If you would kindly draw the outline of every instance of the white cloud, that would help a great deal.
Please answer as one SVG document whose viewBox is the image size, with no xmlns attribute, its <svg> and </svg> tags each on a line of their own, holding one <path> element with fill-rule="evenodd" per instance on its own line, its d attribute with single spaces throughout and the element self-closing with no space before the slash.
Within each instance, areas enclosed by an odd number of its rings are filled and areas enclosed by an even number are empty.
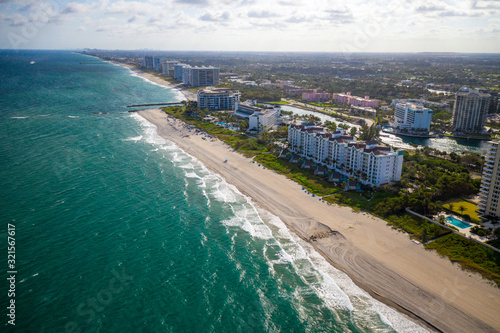
<svg viewBox="0 0 500 333">
<path fill-rule="evenodd" d="M 267 10 L 250 10 L 247 14 L 248 17 L 255 18 L 267 18 L 280 16 L 280 15 L 274 12 Z"/>
<path fill-rule="evenodd" d="M 230 15 L 228 11 L 218 12 L 220 13 L 214 13 L 206 11 L 199 18 L 199 20 L 203 21 L 214 22 L 226 22 L 230 19 Z"/>
<path fill-rule="evenodd" d="M 33 0 L 0 0 L 0 28 L 2 32 L 16 31 L 31 23 L 51 28 L 51 34 L 43 34 L 48 44 L 53 44 L 59 40 L 71 40 L 69 33 L 75 31 L 85 32 L 85 41 L 98 40 L 95 45 L 108 45 L 111 49 L 117 45 L 126 45 L 130 48 L 167 48 L 175 49 L 192 45 L 189 49 L 226 45 L 232 49 L 242 48 L 259 50 L 269 48 L 289 47 L 298 49 L 306 44 L 309 50 L 336 51 L 341 40 L 351 40 L 361 34 L 370 35 L 371 45 L 389 45 L 389 47 L 415 49 L 417 44 L 425 51 L 425 39 L 436 41 L 428 44 L 431 48 L 443 41 L 449 46 L 462 47 L 460 34 L 452 33 L 462 29 L 479 40 L 482 34 L 489 34 L 490 40 L 499 27 L 495 20 L 500 20 L 500 1 L 486 0 L 388 0 L 380 1 L 352 0 L 348 2 L 341 0 L 146 0 L 89 0 L 85 2 L 74 0 L 63 5 Z M 219 43 L 230 36 L 231 43 Z M 161 44 L 165 39 L 169 41 L 168 45 Z M 500 51 L 500 41 L 496 47 Z M 362 51 L 370 51 L 369 46 Z M 486 46 L 491 49 L 491 42 Z"/>
<path fill-rule="evenodd" d="M 107 14 L 135 15 L 148 15 L 156 13 L 161 10 L 161 6 L 145 2 L 129 1 L 125 1 L 121 0 L 116 2 L 115 2 L 106 7 L 105 12 Z"/>
</svg>

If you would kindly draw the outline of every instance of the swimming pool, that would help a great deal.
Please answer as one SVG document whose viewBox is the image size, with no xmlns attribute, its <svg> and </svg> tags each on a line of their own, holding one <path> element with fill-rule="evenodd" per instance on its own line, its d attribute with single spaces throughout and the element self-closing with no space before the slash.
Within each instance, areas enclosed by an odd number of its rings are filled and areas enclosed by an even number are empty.
<svg viewBox="0 0 500 333">
<path fill-rule="evenodd" d="M 472 225 L 466 222 L 459 220 L 452 216 L 448 216 L 446 219 L 447 222 L 461 229 L 464 229 L 472 226 Z"/>
</svg>

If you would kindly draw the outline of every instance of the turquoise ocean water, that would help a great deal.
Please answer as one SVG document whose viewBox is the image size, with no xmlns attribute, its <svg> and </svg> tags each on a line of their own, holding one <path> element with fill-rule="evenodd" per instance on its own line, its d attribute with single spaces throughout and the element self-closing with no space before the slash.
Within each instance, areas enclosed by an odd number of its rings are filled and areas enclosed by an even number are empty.
<svg viewBox="0 0 500 333">
<path fill-rule="evenodd" d="M 173 144 L 157 136 L 154 126 L 136 115 L 128 113 L 125 105 L 181 100 L 179 93 L 153 84 L 136 76 L 128 69 L 102 62 L 98 64 L 79 64 L 96 59 L 61 51 L 0 51 L 0 150 L 1 250 L 5 258 L 2 274 L 7 277 L 7 222 L 16 226 L 16 327 L 8 325 L 5 313 L 2 332 L 364 332 L 420 332 L 421 328 L 372 298 L 352 283 L 346 275 L 333 268 L 307 244 L 288 231 L 279 218 L 259 209 L 250 199 Z M 6 308 L 8 283 L 3 278 L 2 309 Z"/>
</svg>

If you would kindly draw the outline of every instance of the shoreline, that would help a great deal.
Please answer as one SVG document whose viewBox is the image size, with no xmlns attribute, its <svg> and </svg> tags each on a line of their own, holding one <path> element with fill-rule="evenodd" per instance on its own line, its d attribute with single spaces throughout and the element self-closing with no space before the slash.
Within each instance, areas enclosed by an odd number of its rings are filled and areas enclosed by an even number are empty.
<svg viewBox="0 0 500 333">
<path fill-rule="evenodd" d="M 432 330 L 462 332 L 500 330 L 500 324 L 497 319 L 500 315 L 500 290 L 475 274 L 462 270 L 447 259 L 412 242 L 407 235 L 389 228 L 384 221 L 365 213 L 354 213 L 348 207 L 330 206 L 304 194 L 299 185 L 283 176 L 259 167 L 218 140 L 214 142 L 203 141 L 200 136 L 183 137 L 182 131 L 173 131 L 168 129 L 181 128 L 182 121 L 170 119 L 159 108 L 137 112 L 143 117 L 157 126 L 157 131 L 160 136 L 177 144 L 181 149 L 194 156 L 210 169 L 220 175 L 244 194 L 249 196 L 262 208 L 279 217 L 291 231 L 304 240 L 326 229 L 337 231 L 336 235 L 309 242 L 328 262 L 348 275 L 354 283 L 378 300 L 395 309 Z M 225 158 L 229 158 L 229 163 L 221 163 Z"/>
<path fill-rule="evenodd" d="M 114 61 L 110 61 L 99 58 L 98 59 L 106 62 L 123 67 L 128 68 L 138 76 L 142 78 L 152 82 L 155 84 L 163 86 L 167 88 L 173 89 L 178 91 L 178 92 L 182 93 L 186 101 L 197 101 L 197 95 L 186 88 L 182 86 L 182 83 L 174 84 L 168 81 L 154 75 L 150 73 L 144 71 L 132 65 L 118 62 Z"/>
</svg>

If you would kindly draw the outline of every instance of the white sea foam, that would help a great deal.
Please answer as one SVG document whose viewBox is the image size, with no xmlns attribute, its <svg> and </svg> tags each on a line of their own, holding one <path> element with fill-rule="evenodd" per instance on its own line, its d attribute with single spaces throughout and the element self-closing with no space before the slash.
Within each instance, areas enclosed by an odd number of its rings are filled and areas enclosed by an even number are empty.
<svg viewBox="0 0 500 333">
<path fill-rule="evenodd" d="M 197 178 L 201 180 L 201 177 L 195 173 L 193 172 L 188 172 L 190 173 L 185 173 L 185 177 L 190 178 Z"/>
<path fill-rule="evenodd" d="M 198 186 L 210 205 L 211 198 L 231 207 L 234 215 L 221 223 L 228 228 L 239 228 L 249 234 L 252 238 L 266 241 L 263 251 L 271 271 L 281 283 L 285 283 L 275 270 L 273 265 L 290 265 L 306 286 L 296 287 L 292 301 L 302 321 L 306 322 L 310 316 L 308 306 L 320 308 L 322 306 L 307 303 L 307 298 L 314 294 L 322 300 L 324 306 L 331 309 L 334 315 L 339 308 L 350 311 L 353 320 L 364 326 L 368 323 L 372 323 L 377 331 L 390 331 L 387 326 L 399 332 L 426 332 L 426 330 L 414 323 L 401 314 L 373 298 L 359 287 L 344 273 L 338 270 L 331 265 L 309 244 L 290 231 L 279 218 L 257 207 L 250 198 L 244 195 L 234 186 L 226 182 L 224 178 L 210 171 L 199 161 L 172 143 L 159 137 L 156 133 L 156 126 L 150 123 L 138 115 L 133 118 L 139 120 L 144 132 L 145 141 L 164 149 L 173 151 L 171 156 L 178 161 L 180 167 L 187 166 L 179 163 L 188 160 L 192 167 L 190 172 L 185 173 L 185 178 L 195 178 Z M 233 234 L 229 256 L 237 264 L 238 258 L 234 258 L 237 234 Z M 263 294 L 259 296 L 264 308 L 273 306 Z M 272 248 L 273 255 L 271 259 L 266 256 L 266 249 Z M 266 323 L 272 326 L 271 318 L 266 318 Z M 243 279 L 246 272 L 242 269 Z"/>
<path fill-rule="evenodd" d="M 125 141 L 132 141 L 136 142 L 141 140 L 144 137 L 141 135 L 136 137 L 132 137 L 122 140 Z"/>
<path fill-rule="evenodd" d="M 182 92 L 176 88 L 172 87 L 164 86 L 166 85 L 159 84 L 146 78 L 141 76 L 127 67 L 130 71 L 130 75 L 136 77 L 137 77 L 149 83 L 163 88 L 169 90 L 173 92 L 175 92 L 175 100 L 177 101 L 181 101 L 186 99 L 186 98 Z"/>
<path fill-rule="evenodd" d="M 184 165 L 180 165 L 177 167 L 181 168 L 186 169 L 194 169 L 194 167 L 192 163 L 188 163 Z"/>
<path fill-rule="evenodd" d="M 25 119 L 29 117 L 27 116 L 14 116 L 9 118 L 13 119 Z"/>
</svg>

